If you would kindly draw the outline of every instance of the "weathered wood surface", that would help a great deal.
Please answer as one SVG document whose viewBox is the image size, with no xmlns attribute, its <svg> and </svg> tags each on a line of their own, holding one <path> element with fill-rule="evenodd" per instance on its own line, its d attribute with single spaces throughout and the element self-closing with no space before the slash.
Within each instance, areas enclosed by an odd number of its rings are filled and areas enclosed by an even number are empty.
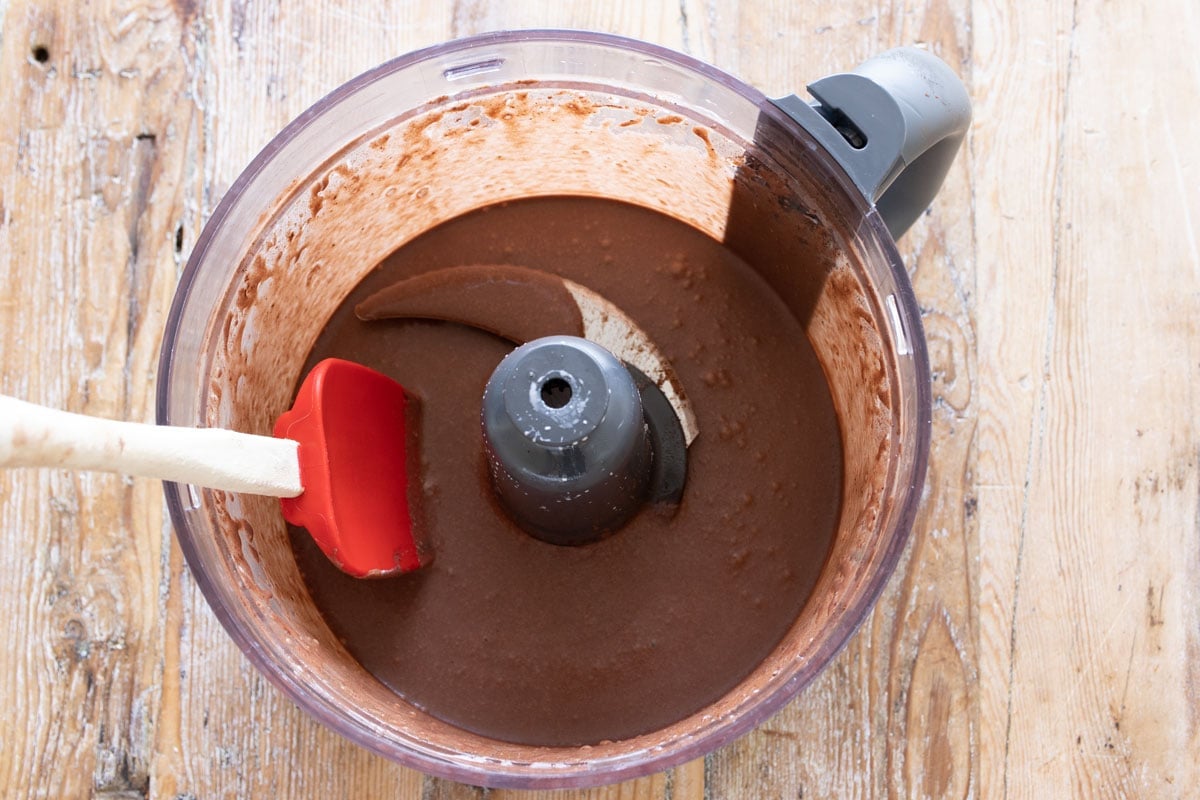
<svg viewBox="0 0 1200 800">
<path fill-rule="evenodd" d="M 623 33 L 693 53 L 777 95 L 895 44 L 923 42 L 961 71 L 977 104 L 973 132 L 937 203 L 902 242 L 924 313 L 935 372 L 935 442 L 927 492 L 909 551 L 874 614 L 822 677 L 774 720 L 728 748 L 662 776 L 557 798 L 1194 797 L 1200 774 L 1200 524 L 1197 440 L 1200 363 L 1200 47 L 1200 7 L 1190 0 L 1145 4 L 938 0 L 880 4 L 863 0 L 619 2 L 271 0 L 0 0 L 0 392 L 81 412 L 149 421 L 160 332 L 178 272 L 206 216 L 249 158 L 284 124 L 337 84 L 391 56 L 458 35 L 510 27 L 581 27 Z M 264 682 L 225 635 L 191 581 L 165 521 L 158 484 L 109 476 L 26 471 L 0 474 L 0 790 L 3 797 L 516 797 L 424 778 L 359 750 L 311 722 Z"/>
</svg>

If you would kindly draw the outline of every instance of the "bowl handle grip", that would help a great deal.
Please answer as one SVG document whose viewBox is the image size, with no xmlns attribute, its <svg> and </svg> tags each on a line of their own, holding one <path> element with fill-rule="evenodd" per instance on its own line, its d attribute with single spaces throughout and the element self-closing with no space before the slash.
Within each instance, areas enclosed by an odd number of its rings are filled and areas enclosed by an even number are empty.
<svg viewBox="0 0 1200 800">
<path fill-rule="evenodd" d="M 893 237 L 900 237 L 933 201 L 970 125 L 971 107 L 965 86 L 946 63 L 926 51 L 908 46 L 888 51 L 861 64 L 851 72 L 827 76 L 807 86 L 815 101 L 811 104 L 794 95 L 771 101 L 813 135 L 834 156 L 869 202 L 874 203 Z"/>
</svg>

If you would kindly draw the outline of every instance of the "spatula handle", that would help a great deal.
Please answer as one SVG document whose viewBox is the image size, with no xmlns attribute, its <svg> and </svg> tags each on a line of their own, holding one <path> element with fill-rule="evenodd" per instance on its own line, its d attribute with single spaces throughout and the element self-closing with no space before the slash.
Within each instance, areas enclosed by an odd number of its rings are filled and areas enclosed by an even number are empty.
<svg viewBox="0 0 1200 800">
<path fill-rule="evenodd" d="M 197 485 L 204 487 L 281 497 L 294 497 L 302 493 L 296 441 L 213 428 L 190 428 L 115 421 L 52 409 L 0 395 L 0 467 L 48 467 L 115 472 Z"/>
</svg>

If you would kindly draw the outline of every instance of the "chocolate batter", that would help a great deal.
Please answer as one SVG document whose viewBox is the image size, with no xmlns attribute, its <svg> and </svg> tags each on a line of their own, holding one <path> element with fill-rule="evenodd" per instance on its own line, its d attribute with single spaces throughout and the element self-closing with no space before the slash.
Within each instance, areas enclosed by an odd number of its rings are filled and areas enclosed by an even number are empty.
<svg viewBox="0 0 1200 800">
<path fill-rule="evenodd" d="M 596 198 L 547 197 L 491 206 L 445 223 L 392 253 L 337 309 L 315 346 L 305 370 L 324 357 L 343 357 L 383 371 L 420 397 L 423 520 L 437 559 L 417 573 L 385 581 L 356 581 L 336 569 L 302 530 L 291 531 L 296 557 L 316 604 L 333 630 L 366 668 L 407 700 L 450 723 L 499 739 L 525 744 L 578 745 L 631 737 L 672 723 L 716 700 L 748 674 L 782 638 L 812 590 L 838 520 L 843 475 L 838 425 L 822 370 L 798 322 L 751 268 L 723 246 L 683 223 L 646 209 Z M 480 397 L 489 375 L 513 344 L 489 333 L 454 323 L 417 320 L 360 321 L 354 306 L 398 280 L 447 266 L 507 263 L 558 273 L 606 296 L 641 325 L 669 358 L 697 413 L 701 434 L 689 449 L 689 476 L 682 504 L 673 518 L 646 510 L 609 538 L 580 548 L 550 545 L 524 533 L 499 509 L 490 486 L 480 439 Z"/>
<path fill-rule="evenodd" d="M 395 318 L 419 318 L 463 322 L 519 344 L 544 336 L 561 334 L 584 337 L 584 323 L 578 306 L 561 279 L 548 273 L 509 265 L 469 265 L 432 271 L 396 283 L 370 297 L 356 308 L 356 314 L 362 321 Z"/>
</svg>

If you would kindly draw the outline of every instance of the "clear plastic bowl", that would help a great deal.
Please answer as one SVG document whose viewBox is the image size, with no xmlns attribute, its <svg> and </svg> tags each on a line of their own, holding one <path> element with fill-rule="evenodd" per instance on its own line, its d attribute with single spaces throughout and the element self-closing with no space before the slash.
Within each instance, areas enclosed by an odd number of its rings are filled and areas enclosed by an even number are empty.
<svg viewBox="0 0 1200 800">
<path fill-rule="evenodd" d="M 757 670 L 719 701 L 670 726 L 630 740 L 567 748 L 518 746 L 459 730 L 409 705 L 369 675 L 332 635 L 309 598 L 294 562 L 276 501 L 169 484 L 164 489 L 174 528 L 196 581 L 222 623 L 258 669 L 308 714 L 364 747 L 430 774 L 481 785 L 537 788 L 592 786 L 655 772 L 712 751 L 762 722 L 804 687 L 842 647 L 870 609 L 898 560 L 919 500 L 929 445 L 930 401 L 927 356 L 917 308 L 903 265 L 882 220 L 814 139 L 752 87 L 685 56 L 637 41 L 580 32 L 535 31 L 485 35 L 442 45 L 396 59 L 337 88 L 282 131 L 240 176 L 210 218 L 185 269 L 166 325 L 156 404 L 160 424 L 216 425 L 264 434 L 288 404 L 304 358 L 330 311 L 380 258 L 436 223 L 499 200 L 542 194 L 602 195 L 657 208 L 724 240 L 754 265 L 801 320 L 825 368 L 842 428 L 846 468 L 841 524 L 813 595 L 783 641 Z"/>
</svg>

